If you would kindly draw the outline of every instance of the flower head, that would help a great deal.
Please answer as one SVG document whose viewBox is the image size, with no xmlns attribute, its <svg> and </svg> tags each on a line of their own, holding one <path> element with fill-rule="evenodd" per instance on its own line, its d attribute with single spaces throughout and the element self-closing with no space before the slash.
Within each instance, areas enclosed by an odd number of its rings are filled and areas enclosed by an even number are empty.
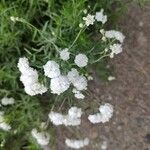
<svg viewBox="0 0 150 150">
<path fill-rule="evenodd" d="M 15 22 L 20 20 L 20 18 L 18 17 L 11 16 L 10 19 L 11 21 Z"/>
<path fill-rule="evenodd" d="M 22 81 L 26 93 L 32 96 L 34 95 L 41 94 L 45 93 L 47 90 L 47 89 L 43 84 L 39 83 L 38 79 L 38 75 L 37 71 L 29 66 L 29 63 L 27 58 L 25 57 L 21 58 L 19 58 L 18 67 L 21 73 L 20 81 Z"/>
<path fill-rule="evenodd" d="M 118 54 L 122 52 L 122 45 L 120 44 L 114 44 L 110 46 L 111 53 L 110 54 L 110 58 L 113 58 L 114 56 L 114 54 Z"/>
<path fill-rule="evenodd" d="M 80 140 L 68 139 L 68 137 L 65 141 L 66 145 L 71 148 L 75 149 L 79 149 L 84 147 L 88 145 L 89 143 L 89 139 L 87 138 Z"/>
<path fill-rule="evenodd" d="M 79 76 L 79 73 L 76 69 L 72 68 L 71 71 L 68 72 L 67 76 L 69 80 L 71 83 L 75 83 Z"/>
<path fill-rule="evenodd" d="M 15 102 L 14 98 L 11 98 L 5 97 L 1 99 L 1 101 L 2 105 L 6 106 L 7 105 L 11 105 L 15 103 Z"/>
<path fill-rule="evenodd" d="M 4 114 L 5 113 L 1 111 L 0 114 L 0 129 L 5 130 L 3 131 L 8 131 L 12 128 L 11 127 L 8 123 L 5 122 Z"/>
<path fill-rule="evenodd" d="M 52 122 L 53 124 L 57 126 L 58 125 L 62 125 L 64 120 L 64 116 L 62 114 L 55 112 L 51 111 L 48 116 L 49 116 L 49 118 Z"/>
<path fill-rule="evenodd" d="M 100 22 L 102 22 L 102 24 L 105 24 L 107 21 L 107 15 L 102 14 L 104 13 L 104 10 L 102 8 L 100 12 L 96 12 L 95 19 Z"/>
<path fill-rule="evenodd" d="M 82 112 L 81 108 L 73 107 L 71 107 L 68 112 L 68 115 L 72 118 L 80 118 L 82 114 Z"/>
<path fill-rule="evenodd" d="M 75 93 L 75 95 L 74 96 L 78 99 L 84 99 L 85 97 L 80 91 L 79 93 Z"/>
<path fill-rule="evenodd" d="M 88 62 L 88 59 L 86 55 L 84 54 L 80 54 L 76 55 L 76 56 L 74 61 L 77 66 L 81 68 L 86 66 Z"/>
<path fill-rule="evenodd" d="M 121 32 L 114 30 L 108 30 L 110 31 L 105 31 L 105 37 L 108 38 L 114 38 L 120 42 L 120 43 L 124 43 L 123 42 L 125 38 L 125 37 Z"/>
<path fill-rule="evenodd" d="M 59 77 L 51 79 L 50 88 L 52 92 L 52 93 L 60 95 L 60 94 L 64 92 L 69 88 L 70 84 L 70 83 L 67 77 L 66 76 L 60 75 Z"/>
<path fill-rule="evenodd" d="M 65 50 L 60 51 L 60 58 L 65 61 L 69 60 L 70 56 L 69 58 L 70 54 L 70 51 L 69 53 L 68 48 L 63 49 Z"/>
<path fill-rule="evenodd" d="M 29 62 L 27 58 L 25 57 L 21 57 L 23 58 L 19 58 L 18 64 L 17 67 L 18 67 L 20 72 L 23 74 L 24 72 L 24 74 L 28 71 L 29 67 Z"/>
<path fill-rule="evenodd" d="M 83 19 L 85 22 L 86 26 L 93 25 L 95 21 L 95 18 L 94 17 L 96 16 L 89 14 L 85 17 L 83 17 Z"/>
<path fill-rule="evenodd" d="M 111 81 L 117 79 L 113 76 L 109 76 L 108 79 L 108 81 Z"/>
<path fill-rule="evenodd" d="M 96 123 L 100 123 L 100 122 L 104 123 L 109 121 L 113 114 L 113 106 L 111 104 L 107 103 L 105 104 L 100 106 L 99 109 L 100 113 L 95 114 L 93 115 L 89 115 L 88 120 L 89 118 L 90 122 L 95 124 Z"/>
<path fill-rule="evenodd" d="M 50 78 L 55 78 L 59 76 L 60 76 L 60 72 L 59 65 L 54 61 L 49 61 L 43 66 L 45 75 L 46 76 Z"/>
<path fill-rule="evenodd" d="M 26 86 L 31 85 L 38 82 L 38 72 L 34 69 L 29 67 L 26 71 L 26 72 L 23 73 L 20 77 L 20 81 L 22 81 L 22 83 Z"/>
<path fill-rule="evenodd" d="M 47 90 L 47 89 L 44 85 L 37 82 L 38 83 L 34 83 L 30 85 L 25 86 L 25 88 L 24 88 L 26 93 L 32 96 L 39 94 L 42 94 L 46 92 Z"/>
<path fill-rule="evenodd" d="M 81 121 L 81 117 L 82 113 L 81 109 L 76 107 L 72 107 L 68 110 L 68 114 L 67 115 L 63 115 L 59 113 L 51 111 L 49 114 L 49 118 L 53 124 L 57 126 L 58 125 L 73 126 L 75 126 L 80 125 Z"/>
<path fill-rule="evenodd" d="M 38 132 L 37 129 L 32 129 L 31 133 L 33 137 L 37 140 L 38 144 L 43 145 L 41 146 L 45 146 L 49 144 L 50 137 L 48 133 L 44 132 Z"/>
<path fill-rule="evenodd" d="M 82 76 L 79 76 L 76 81 L 77 82 L 73 83 L 74 87 L 79 91 L 86 90 L 87 88 L 87 81 L 86 77 Z"/>
</svg>

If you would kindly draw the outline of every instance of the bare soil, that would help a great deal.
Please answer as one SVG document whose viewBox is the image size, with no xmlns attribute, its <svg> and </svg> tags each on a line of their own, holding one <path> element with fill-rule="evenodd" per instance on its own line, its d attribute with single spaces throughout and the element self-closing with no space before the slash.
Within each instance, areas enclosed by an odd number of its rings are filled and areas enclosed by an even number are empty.
<svg viewBox="0 0 150 150">
<path fill-rule="evenodd" d="M 103 141 L 107 142 L 107 150 L 150 150 L 150 6 L 146 6 L 142 9 L 137 5 L 133 3 L 129 6 L 128 10 L 125 15 L 121 19 L 119 28 L 121 29 L 126 36 L 124 47 L 124 52 L 120 54 L 110 61 L 109 66 L 114 68 L 114 73 L 116 80 L 107 83 L 102 82 L 95 74 L 94 79 L 90 84 L 90 88 L 88 100 L 86 101 L 87 107 L 92 107 L 93 100 L 95 103 L 97 109 L 100 103 L 108 102 L 113 105 L 115 110 L 113 118 L 107 123 L 94 125 L 90 123 L 87 119 L 89 112 L 88 108 L 84 115 L 81 127 L 77 127 L 76 129 L 72 128 L 58 127 L 57 130 L 57 150 L 69 150 L 71 149 L 65 146 L 65 138 L 73 135 L 74 131 L 78 137 L 89 137 L 91 141 L 89 146 L 88 146 L 83 149 L 88 150 L 101 150 Z"/>
</svg>

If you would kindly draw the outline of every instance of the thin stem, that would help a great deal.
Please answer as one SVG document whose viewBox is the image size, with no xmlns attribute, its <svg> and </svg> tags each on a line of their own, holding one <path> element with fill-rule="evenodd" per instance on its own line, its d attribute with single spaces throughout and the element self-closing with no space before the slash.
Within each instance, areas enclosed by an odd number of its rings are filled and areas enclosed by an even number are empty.
<svg viewBox="0 0 150 150">
<path fill-rule="evenodd" d="M 92 62 L 91 64 L 95 63 L 108 56 L 110 56 L 110 54 L 106 54 L 108 55 L 104 55 L 102 56 L 98 59 Z"/>
<path fill-rule="evenodd" d="M 80 35 L 82 32 L 83 31 L 87 28 L 83 28 L 86 26 L 84 26 L 79 32 L 76 37 L 75 39 L 69 48 L 70 50 L 72 48 L 78 39 Z"/>
</svg>

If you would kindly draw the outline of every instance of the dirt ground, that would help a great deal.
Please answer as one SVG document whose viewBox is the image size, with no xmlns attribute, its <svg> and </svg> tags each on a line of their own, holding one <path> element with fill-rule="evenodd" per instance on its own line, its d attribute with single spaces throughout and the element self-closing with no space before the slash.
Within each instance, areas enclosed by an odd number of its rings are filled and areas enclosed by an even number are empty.
<svg viewBox="0 0 150 150">
<path fill-rule="evenodd" d="M 58 127 L 57 132 L 57 150 L 71 150 L 65 146 L 64 142 L 69 132 L 74 132 L 81 137 L 89 137 L 91 141 L 89 146 L 88 146 L 83 149 L 88 150 L 150 150 L 150 6 L 146 6 L 142 10 L 137 4 L 130 4 L 129 9 L 123 17 L 120 23 L 120 28 L 126 36 L 124 47 L 124 52 L 120 54 L 110 61 L 110 66 L 113 66 L 116 80 L 106 83 L 101 82 L 99 78 L 95 74 L 94 79 L 90 85 L 90 93 L 92 93 L 90 100 L 86 100 L 88 104 L 93 101 L 99 103 L 107 102 L 111 103 L 114 107 L 115 112 L 113 117 L 109 123 L 93 125 L 91 125 L 87 119 L 88 110 L 84 115 L 81 127 L 73 128 L 68 128 L 67 130 L 63 127 Z"/>
</svg>

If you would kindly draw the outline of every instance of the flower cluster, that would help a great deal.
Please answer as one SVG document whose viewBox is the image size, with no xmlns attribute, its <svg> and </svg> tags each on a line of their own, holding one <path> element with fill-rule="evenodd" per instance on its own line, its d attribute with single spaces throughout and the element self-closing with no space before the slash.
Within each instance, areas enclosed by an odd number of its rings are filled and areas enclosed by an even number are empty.
<svg viewBox="0 0 150 150">
<path fill-rule="evenodd" d="M 114 76 L 109 76 L 108 79 L 108 81 L 112 81 L 116 79 Z"/>
<path fill-rule="evenodd" d="M 96 12 L 95 18 L 97 21 L 103 23 L 101 24 L 105 24 L 107 21 L 107 15 L 104 15 L 104 9 L 101 9 L 100 12 Z"/>
<path fill-rule="evenodd" d="M 50 87 L 51 93 L 59 95 L 63 93 L 68 90 L 71 86 L 72 85 L 73 86 L 72 91 L 72 92 L 77 99 L 84 99 L 85 97 L 82 92 L 86 90 L 87 90 L 87 86 L 88 82 L 86 76 L 85 78 L 84 74 L 80 74 L 80 69 L 82 69 L 88 65 L 89 59 L 86 54 L 82 53 L 79 53 L 74 56 L 74 63 L 78 68 L 79 69 L 75 69 L 74 65 L 70 70 L 70 72 L 68 68 L 68 72 L 63 73 L 62 74 L 63 70 L 60 65 L 61 65 L 60 61 L 68 61 L 67 63 L 69 63 L 70 55 L 72 54 L 70 51 L 71 48 L 65 48 L 65 49 L 58 51 L 59 55 L 59 62 L 52 60 L 47 61 L 45 65 L 43 65 L 44 73 L 46 77 L 50 78 Z M 18 67 L 21 73 L 21 75 L 20 79 L 24 85 L 25 92 L 31 96 L 44 93 L 48 90 L 47 89 L 43 84 L 39 83 L 38 78 L 38 72 L 34 69 L 30 67 L 27 58 L 23 57 L 24 58 L 20 58 L 18 63 Z M 102 28 L 100 31 L 102 35 L 102 41 L 106 42 L 107 41 L 111 43 L 109 44 L 104 44 L 109 46 L 104 49 L 104 56 L 110 56 L 110 59 L 111 58 L 115 57 L 113 56 L 122 52 L 122 44 L 125 38 L 125 37 L 121 32 L 113 30 L 106 31 Z M 93 25 L 95 21 L 100 22 L 104 25 L 107 21 L 107 15 L 104 15 L 104 10 L 102 9 L 94 15 L 88 14 L 87 13 L 87 17 L 82 17 L 85 22 L 85 26 Z"/>
<path fill-rule="evenodd" d="M 45 146 L 49 144 L 50 137 L 48 133 L 44 132 L 38 132 L 38 130 L 34 128 L 35 129 L 32 129 L 31 133 L 34 138 L 36 139 L 38 144 L 42 146 Z"/>
<path fill-rule="evenodd" d="M 1 104 L 4 106 L 11 105 L 15 103 L 15 102 L 14 98 L 10 97 L 12 98 L 4 97 L 1 99 Z"/>
<path fill-rule="evenodd" d="M 104 15 L 104 11 L 102 8 L 98 13 L 97 11 L 95 15 L 88 14 L 85 18 L 84 16 L 83 19 L 85 22 L 85 24 L 86 26 L 93 25 L 95 21 L 100 22 L 103 24 L 105 24 L 107 21 L 107 15 Z"/>
<path fill-rule="evenodd" d="M 60 94 L 64 92 L 69 88 L 70 84 L 70 83 L 67 77 L 63 75 L 61 75 L 60 68 L 59 69 L 59 64 L 58 64 L 54 61 L 49 61 L 43 66 L 45 75 L 46 76 L 50 78 L 51 78 L 50 87 L 52 93 L 60 95 Z"/>
<path fill-rule="evenodd" d="M 108 38 L 108 40 L 111 39 L 113 40 L 112 44 L 107 48 L 106 47 L 105 52 L 109 52 L 110 49 L 110 58 L 111 58 L 115 57 L 113 56 L 116 55 L 122 52 L 122 44 L 125 38 L 125 37 L 121 32 L 114 30 L 104 31 L 106 30 L 102 29 L 100 31 L 103 36 L 102 35 L 102 40 L 106 41 Z M 113 43 L 116 41 L 117 41 L 117 43 Z"/>
<path fill-rule="evenodd" d="M 77 66 L 81 68 L 87 66 L 88 60 L 87 56 L 84 54 L 80 54 L 76 55 L 76 56 L 74 61 Z"/>
<path fill-rule="evenodd" d="M 111 57 L 109 58 L 113 58 L 115 53 L 116 55 L 122 52 L 122 44 L 125 38 L 125 37 L 121 32 L 114 30 L 104 31 L 106 30 L 102 29 L 100 31 L 103 36 L 102 35 L 102 40 L 105 41 L 108 39 L 114 39 L 120 42 L 121 43 L 114 43 L 113 41 L 113 45 L 112 43 L 107 49 L 106 47 L 105 52 L 108 52 L 109 49 L 111 51 L 109 56 Z M 102 9 L 101 8 L 100 12 L 96 12 L 96 14 L 94 15 L 89 14 L 85 17 L 83 17 L 84 22 L 85 20 L 85 24 L 88 28 L 89 25 L 93 25 L 95 21 L 100 22 L 103 24 L 105 24 L 107 21 L 107 15 L 104 15 L 104 10 Z M 81 27 L 81 23 L 79 26 Z"/>
<path fill-rule="evenodd" d="M 60 58 L 65 61 L 69 60 L 70 56 L 70 51 L 69 53 L 68 48 L 63 49 L 65 50 L 60 51 Z"/>
<path fill-rule="evenodd" d="M 80 92 L 87 89 L 87 80 L 85 76 L 81 75 L 79 75 L 79 72 L 74 68 L 72 68 L 71 71 L 69 71 L 67 76 L 69 80 L 74 87 L 75 88 L 71 91 L 75 94 L 75 97 L 79 99 L 83 99 L 84 97 L 84 95 Z"/>
<path fill-rule="evenodd" d="M 12 128 L 11 127 L 7 122 L 6 124 L 5 119 L 4 112 L 0 111 L 0 129 L 2 129 L 6 131 L 8 131 Z"/>
<path fill-rule="evenodd" d="M 67 75 L 62 75 L 60 69 L 60 67 L 58 63 L 52 60 L 50 60 L 43 66 L 44 70 L 44 75 L 50 78 L 51 78 L 50 85 L 51 92 L 54 94 L 58 94 L 59 95 L 64 92 L 69 88 L 71 84 L 75 87 L 76 91 L 77 92 L 72 92 L 74 93 L 76 98 L 83 99 L 84 97 L 84 95 L 79 91 L 86 90 L 87 88 L 87 79 L 83 75 L 79 75 L 79 73 L 76 69 L 72 68 L 71 71 L 69 71 Z M 86 66 L 88 62 L 88 59 L 86 55 L 84 54 L 77 54 L 74 61 L 77 66 L 81 68 Z M 67 48 L 60 52 L 60 55 L 61 59 L 65 60 L 65 61 L 69 59 L 69 57 L 70 53 L 69 53 Z"/>
<path fill-rule="evenodd" d="M 22 84 L 23 82 L 25 88 L 24 88 L 26 93 L 32 96 L 38 94 L 42 94 L 46 92 L 47 90 L 47 89 L 43 84 L 39 83 L 38 79 L 38 75 L 37 71 L 29 66 L 29 63 L 27 58 L 23 57 L 24 58 L 20 58 L 18 63 L 18 67 L 21 73 L 20 81 L 22 81 Z"/>
<path fill-rule="evenodd" d="M 54 61 L 49 61 L 42 67 L 44 68 L 44 72 L 45 76 L 49 77 L 50 78 L 56 78 L 60 76 L 60 71 L 59 64 L 58 64 Z"/>
<path fill-rule="evenodd" d="M 18 17 L 11 16 L 10 19 L 11 21 L 15 22 L 20 20 L 20 18 Z"/>
<path fill-rule="evenodd" d="M 8 131 L 12 128 L 11 127 L 6 121 L 6 119 L 3 111 L 0 111 L 0 129 L 3 129 L 4 131 Z M 1 105 L 5 106 L 9 105 L 13 105 L 15 103 L 15 99 L 11 97 L 10 98 L 6 97 L 3 97 L 1 100 L 0 108 L 1 107 L 3 106 Z"/>
<path fill-rule="evenodd" d="M 82 113 L 81 109 L 76 107 L 71 107 L 69 110 L 67 115 L 62 115 L 62 114 L 51 111 L 49 114 L 49 118 L 54 125 L 60 125 L 71 126 L 75 126 L 80 125 L 81 121 L 81 117 Z"/>
<path fill-rule="evenodd" d="M 91 115 L 89 115 L 88 119 L 89 119 L 91 123 L 95 124 L 96 123 L 100 123 L 100 122 L 104 123 L 109 121 L 113 114 L 113 106 L 111 104 L 107 103 L 105 104 L 100 106 L 99 109 L 100 113 L 95 114 Z"/>
<path fill-rule="evenodd" d="M 65 141 L 66 145 L 71 148 L 75 149 L 79 149 L 84 147 L 88 145 L 89 143 L 89 139 L 87 138 L 80 140 L 68 139 L 68 137 Z"/>
<path fill-rule="evenodd" d="M 65 92 L 69 88 L 71 84 L 77 89 L 75 93 L 75 97 L 83 99 L 84 97 L 84 95 L 78 91 L 86 90 L 87 88 L 87 79 L 83 75 L 79 75 L 79 73 L 76 69 L 72 68 L 71 71 L 69 71 L 67 75 L 62 75 L 60 69 L 60 67 L 58 63 L 52 60 L 49 60 L 43 67 L 45 76 L 51 78 L 50 85 L 51 93 L 60 95 L 61 93 Z M 22 73 L 20 79 L 24 85 L 25 87 L 25 92 L 30 95 L 32 96 L 34 95 L 46 93 L 47 89 L 44 85 L 39 83 L 38 80 L 38 75 L 37 71 L 29 66 L 29 63 L 27 58 L 23 57 L 24 58 L 20 58 L 18 63 L 18 67 L 21 73 Z M 88 62 L 88 59 L 86 55 L 82 54 L 78 54 L 75 58 L 75 64 L 76 62 L 77 66 L 82 67 L 86 66 Z M 66 49 L 61 52 L 60 51 L 61 58 L 66 60 L 69 55 L 68 49 Z M 67 56 L 63 56 L 66 55 L 63 53 L 67 53 Z"/>
<path fill-rule="evenodd" d="M 125 37 L 121 32 L 114 30 L 108 30 L 110 31 L 105 31 L 105 37 L 107 38 L 111 38 L 109 39 L 113 38 L 117 40 L 121 43 L 123 43 L 123 42 L 125 38 Z"/>
</svg>

